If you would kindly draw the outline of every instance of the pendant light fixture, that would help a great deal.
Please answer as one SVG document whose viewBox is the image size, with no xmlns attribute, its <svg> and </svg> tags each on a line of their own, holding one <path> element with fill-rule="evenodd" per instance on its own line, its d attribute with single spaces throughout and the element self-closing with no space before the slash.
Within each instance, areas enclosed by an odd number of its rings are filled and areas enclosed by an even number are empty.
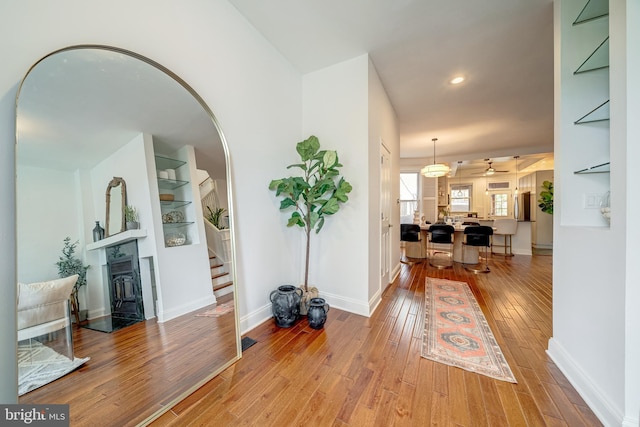
<svg viewBox="0 0 640 427">
<path fill-rule="evenodd" d="M 459 198 L 463 197 L 464 195 L 461 189 L 462 188 L 461 179 L 462 172 L 460 168 L 460 166 L 462 163 L 462 161 L 458 161 L 458 167 L 456 171 L 457 174 L 458 170 L 460 172 L 459 177 L 459 182 L 457 196 Z"/>
<path fill-rule="evenodd" d="M 433 158 L 433 164 L 428 165 L 421 169 L 421 173 L 423 176 L 432 178 L 435 177 L 440 177 L 445 175 L 450 172 L 450 168 L 448 165 L 440 163 L 436 163 L 435 143 L 437 140 L 437 138 L 433 138 L 433 149 L 434 153 Z"/>
<path fill-rule="evenodd" d="M 518 192 L 518 162 L 519 156 L 514 156 L 515 161 L 516 159 L 515 172 L 515 188 L 514 195 L 517 196 Z"/>
</svg>

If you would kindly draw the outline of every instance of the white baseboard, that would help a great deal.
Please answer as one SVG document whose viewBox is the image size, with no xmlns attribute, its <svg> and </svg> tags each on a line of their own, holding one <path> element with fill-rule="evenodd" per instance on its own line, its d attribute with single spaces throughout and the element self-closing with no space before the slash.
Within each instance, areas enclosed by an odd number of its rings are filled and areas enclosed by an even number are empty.
<svg viewBox="0 0 640 427">
<path fill-rule="evenodd" d="M 273 317 L 272 311 L 271 304 L 267 304 L 252 312 L 242 317 L 239 319 L 240 327 L 240 333 L 241 335 L 245 334 L 259 325 L 263 323 L 269 319 Z"/>
<path fill-rule="evenodd" d="M 369 317 L 371 313 L 370 310 L 370 303 L 357 300 L 338 295 L 322 292 L 320 296 L 328 302 L 330 306 L 342 310 L 350 312 L 356 314 L 364 316 Z"/>
<path fill-rule="evenodd" d="M 401 270 L 401 264 L 399 261 L 392 270 L 392 277 L 391 282 L 392 282 L 396 279 L 399 274 Z"/>
<path fill-rule="evenodd" d="M 617 410 L 607 397 L 596 385 L 558 341 L 552 337 L 549 341 L 548 355 L 562 372 L 591 409 L 601 422 L 606 426 L 622 426 L 624 415 Z M 638 426 L 638 420 L 633 424 L 627 424 L 628 418 L 623 425 Z"/>
<path fill-rule="evenodd" d="M 206 297 L 198 299 L 192 302 L 175 308 L 171 310 L 166 310 L 158 314 L 158 322 L 162 323 L 175 318 L 189 313 L 193 311 L 204 307 L 216 303 L 216 299 L 214 295 L 211 295 Z"/>
</svg>

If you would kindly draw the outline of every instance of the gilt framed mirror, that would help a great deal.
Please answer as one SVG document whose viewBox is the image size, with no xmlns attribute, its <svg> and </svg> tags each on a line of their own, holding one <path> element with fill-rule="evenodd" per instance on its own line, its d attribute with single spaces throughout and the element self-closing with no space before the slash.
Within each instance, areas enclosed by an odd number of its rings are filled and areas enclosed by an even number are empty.
<svg viewBox="0 0 640 427">
<path fill-rule="evenodd" d="M 28 71 L 18 90 L 16 118 L 17 275 L 20 282 L 29 283 L 57 278 L 56 262 L 66 236 L 78 241 L 77 254 L 87 269 L 87 285 L 80 288 L 79 303 L 87 318 L 72 326 L 74 356 L 90 359 L 58 379 L 19 394 L 19 403 L 70 404 L 70 425 L 98 425 L 107 417 L 112 425 L 142 425 L 154 419 L 241 357 L 235 278 L 235 245 L 233 229 L 220 230 L 227 238 L 213 235 L 203 213 L 208 207 L 228 209 L 231 228 L 234 216 L 229 155 L 224 136 L 210 108 L 189 85 L 163 66 L 136 53 L 108 46 L 87 45 L 64 48 L 42 58 Z M 110 207 L 120 212 L 128 202 L 137 208 L 141 229 L 121 234 L 123 220 Z M 116 307 L 124 307 L 133 295 L 137 296 L 135 322 L 119 322 L 131 312 L 116 312 Z M 106 223 L 108 235 L 97 243 L 92 241 L 92 229 L 97 221 Z M 126 257 L 133 272 L 123 279 L 121 263 Z M 122 180 L 108 186 L 106 213 L 104 185 L 115 176 Z"/>
<path fill-rule="evenodd" d="M 109 183 L 106 190 L 105 195 L 106 210 L 105 217 L 105 237 L 108 237 L 114 234 L 120 233 L 125 231 L 125 207 L 127 203 L 126 190 L 126 182 L 120 177 L 114 177 Z"/>
</svg>

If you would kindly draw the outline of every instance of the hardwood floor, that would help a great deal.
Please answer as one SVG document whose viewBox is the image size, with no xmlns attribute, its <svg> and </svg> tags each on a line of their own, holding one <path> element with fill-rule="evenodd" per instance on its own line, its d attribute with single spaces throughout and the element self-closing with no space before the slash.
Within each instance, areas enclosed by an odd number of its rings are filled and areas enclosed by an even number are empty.
<svg viewBox="0 0 640 427">
<path fill-rule="evenodd" d="M 19 397 L 19 404 L 70 404 L 70 425 L 74 427 L 120 426 L 133 426 L 141 423 L 188 391 L 203 379 L 225 365 L 237 355 L 235 324 L 233 312 L 217 317 L 200 317 L 195 315 L 213 308 L 209 306 L 197 311 L 160 324 L 153 320 L 144 321 L 111 333 L 105 333 L 74 326 L 74 349 L 76 357 L 91 357 L 89 361 L 78 369 L 53 382 Z M 231 301 L 233 293 L 218 299 L 219 303 Z"/>
<path fill-rule="evenodd" d="M 491 273 L 482 275 L 469 274 L 456 264 L 453 270 L 435 270 L 424 263 L 411 266 L 403 265 L 400 275 L 385 292 L 381 303 L 371 319 L 331 308 L 324 330 L 310 329 L 304 320 L 289 329 L 278 329 L 272 321 L 266 322 L 247 334 L 258 342 L 246 351 L 240 360 L 154 422 L 152 426 L 232 426 L 245 425 L 268 426 L 414 426 L 437 425 L 462 426 L 597 426 L 601 424 L 545 352 L 552 330 L 551 256 L 516 256 L 509 259 L 493 256 L 490 261 Z M 519 384 L 511 384 L 424 359 L 420 355 L 424 314 L 424 283 L 427 276 L 464 281 L 469 284 Z"/>
</svg>

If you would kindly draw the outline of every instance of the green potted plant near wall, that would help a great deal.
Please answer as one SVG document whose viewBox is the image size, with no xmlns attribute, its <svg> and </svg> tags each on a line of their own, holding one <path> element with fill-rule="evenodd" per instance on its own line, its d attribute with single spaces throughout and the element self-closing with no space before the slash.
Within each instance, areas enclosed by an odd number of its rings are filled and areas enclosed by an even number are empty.
<svg viewBox="0 0 640 427">
<path fill-rule="evenodd" d="M 288 227 L 298 226 L 304 230 L 306 241 L 304 277 L 302 288 L 302 293 L 299 298 L 293 297 L 288 299 L 299 302 L 300 314 L 305 314 L 309 300 L 318 296 L 318 290 L 314 287 L 309 288 L 309 269 L 311 232 L 319 233 L 323 228 L 326 218 L 338 212 L 342 204 L 348 201 L 348 195 L 352 190 L 352 185 L 341 176 L 339 170 L 342 166 L 339 162 L 337 152 L 333 150 L 320 150 L 320 144 L 317 136 L 311 136 L 307 139 L 296 144 L 296 150 L 300 158 L 300 163 L 289 165 L 287 169 L 299 169 L 302 174 L 272 180 L 268 189 L 276 191 L 276 196 L 282 197 L 280 204 L 280 211 L 291 212 L 287 223 Z M 274 306 L 274 316 L 279 326 L 291 326 L 297 317 L 297 313 L 275 313 L 281 309 Z M 273 291 L 270 298 L 274 304 L 274 293 L 279 291 Z M 279 314 L 284 318 L 279 320 Z"/>
<path fill-rule="evenodd" d="M 136 208 L 130 205 L 126 205 L 124 211 L 125 214 L 126 230 L 130 230 L 139 229 L 138 214 Z"/>
<path fill-rule="evenodd" d="M 72 308 L 74 312 L 77 322 L 85 320 L 87 316 L 86 317 L 87 310 L 80 310 L 79 307 L 78 293 L 79 289 L 87 283 L 86 277 L 86 273 L 89 266 L 85 266 L 79 258 L 77 258 L 75 254 L 78 241 L 71 243 L 70 237 L 66 237 L 64 240 L 64 245 L 62 251 L 62 255 L 57 263 L 59 278 L 65 278 L 77 274 L 78 278 L 70 296 Z"/>
<path fill-rule="evenodd" d="M 539 195 L 538 204 L 542 211 L 549 214 L 553 215 L 553 204 L 554 194 L 553 183 L 549 181 L 545 180 L 542 184 L 542 190 Z"/>
</svg>

